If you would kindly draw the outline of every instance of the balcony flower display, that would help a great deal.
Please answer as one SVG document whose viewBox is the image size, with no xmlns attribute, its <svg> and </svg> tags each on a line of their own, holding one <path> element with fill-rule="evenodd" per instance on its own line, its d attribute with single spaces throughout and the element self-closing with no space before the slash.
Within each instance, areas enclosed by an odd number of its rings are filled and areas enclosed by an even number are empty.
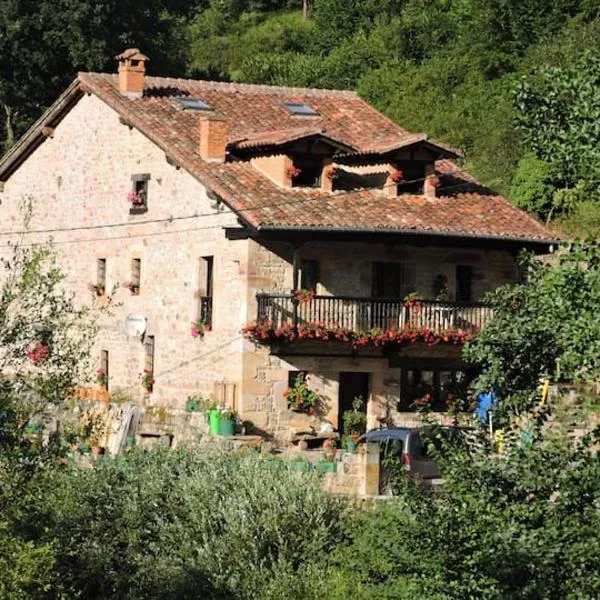
<svg viewBox="0 0 600 600">
<path fill-rule="evenodd" d="M 31 344 L 26 350 L 26 355 L 30 362 L 37 366 L 46 360 L 50 354 L 50 350 L 48 345 L 40 341 L 38 341 Z"/>
<path fill-rule="evenodd" d="M 99 367 L 96 371 L 96 382 L 99 387 L 106 388 L 106 387 L 108 383 L 108 377 L 106 374 L 105 370 L 101 367 Z"/>
<path fill-rule="evenodd" d="M 384 330 L 376 328 L 365 331 L 356 331 L 343 327 L 327 324 L 321 322 L 303 323 L 296 327 L 289 321 L 275 328 L 271 321 L 261 321 L 242 328 L 242 333 L 255 342 L 261 344 L 270 344 L 278 342 L 293 342 L 299 340 L 311 340 L 325 342 L 340 342 L 350 344 L 352 348 L 357 349 L 364 347 L 386 347 L 404 345 L 410 343 L 421 342 L 431 346 L 440 343 L 461 345 L 475 338 L 475 333 L 458 328 L 449 328 L 443 331 L 435 331 L 427 327 L 414 327 L 407 324 L 403 328 Z"/>
<path fill-rule="evenodd" d="M 392 181 L 396 184 L 402 183 L 405 179 L 405 175 L 403 171 L 398 169 L 390 172 L 389 176 Z"/>
<path fill-rule="evenodd" d="M 127 200 L 132 206 L 137 207 L 145 205 L 145 200 L 143 194 L 139 192 L 131 190 L 127 195 Z"/>
<path fill-rule="evenodd" d="M 105 291 L 105 287 L 103 285 L 90 282 L 87 287 L 91 291 L 92 291 L 95 295 L 100 296 L 104 295 Z"/>
<path fill-rule="evenodd" d="M 199 319 L 191 323 L 191 334 L 193 338 L 203 337 L 205 333 L 209 328 L 206 323 L 203 319 Z"/>
<path fill-rule="evenodd" d="M 289 165 L 286 169 L 286 174 L 289 178 L 293 179 L 297 177 L 301 174 L 302 170 L 298 167 L 292 164 L 293 165 Z"/>
<path fill-rule="evenodd" d="M 130 293 L 133 295 L 138 295 L 140 287 L 139 284 L 129 281 L 123 281 L 121 285 L 125 288 L 129 289 Z"/>
<path fill-rule="evenodd" d="M 319 397 L 314 391 L 309 389 L 303 372 L 300 372 L 295 379 L 294 385 L 286 390 L 283 395 L 287 400 L 288 408 L 296 412 L 305 412 L 309 414 L 315 414 L 317 410 L 319 402 Z"/>
<path fill-rule="evenodd" d="M 292 291 L 292 295 L 294 300 L 301 304 L 308 304 L 311 300 L 315 298 L 316 294 L 315 290 L 305 289 L 298 289 Z"/>
<path fill-rule="evenodd" d="M 403 298 L 403 303 L 406 308 L 411 308 L 415 312 L 419 312 L 421 308 L 421 302 L 423 299 L 421 295 L 417 292 L 411 292 Z"/>
<path fill-rule="evenodd" d="M 155 381 L 153 371 L 154 370 L 144 369 L 141 380 L 141 385 L 147 392 L 151 392 Z"/>
</svg>

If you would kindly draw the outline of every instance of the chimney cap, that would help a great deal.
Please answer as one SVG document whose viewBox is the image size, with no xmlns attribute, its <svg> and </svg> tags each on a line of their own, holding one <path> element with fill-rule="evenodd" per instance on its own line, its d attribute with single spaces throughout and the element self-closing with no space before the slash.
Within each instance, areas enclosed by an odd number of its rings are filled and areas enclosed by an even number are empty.
<svg viewBox="0 0 600 600">
<path fill-rule="evenodd" d="M 148 61 L 149 59 L 147 56 L 140 52 L 139 48 L 129 48 L 114 57 L 119 61 L 132 60 Z"/>
</svg>

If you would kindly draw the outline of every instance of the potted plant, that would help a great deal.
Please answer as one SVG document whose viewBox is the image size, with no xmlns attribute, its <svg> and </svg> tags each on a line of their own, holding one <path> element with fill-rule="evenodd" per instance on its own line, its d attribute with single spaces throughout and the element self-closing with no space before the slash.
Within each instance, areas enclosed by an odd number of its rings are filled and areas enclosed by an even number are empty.
<svg viewBox="0 0 600 600">
<path fill-rule="evenodd" d="M 404 181 L 405 179 L 405 175 L 403 171 L 399 169 L 397 169 L 390 172 L 389 176 L 393 183 L 398 184 Z"/>
<path fill-rule="evenodd" d="M 289 178 L 293 179 L 299 176 L 302 172 L 300 168 L 295 166 L 296 165 L 290 164 L 286 169 L 286 174 Z"/>
<path fill-rule="evenodd" d="M 219 411 L 219 435 L 224 437 L 233 436 L 235 432 L 235 425 L 237 414 L 233 409 L 226 408 Z"/>
<path fill-rule="evenodd" d="M 155 382 L 153 371 L 154 370 L 144 369 L 141 380 L 141 385 L 148 393 L 152 392 L 153 386 Z"/>
<path fill-rule="evenodd" d="M 420 312 L 421 308 L 421 302 L 423 298 L 420 293 L 416 292 L 411 292 L 406 295 L 403 299 L 403 303 L 405 308 L 413 309 L 414 312 Z"/>
<path fill-rule="evenodd" d="M 344 440 L 346 448 L 349 452 L 355 452 L 359 438 L 366 431 L 367 417 L 363 409 L 364 401 L 361 396 L 356 396 L 352 403 L 352 410 L 343 412 Z"/>
<path fill-rule="evenodd" d="M 89 282 L 87 288 L 91 291 L 97 296 L 101 296 L 104 295 L 105 291 L 105 287 L 103 285 L 99 284 L 95 284 L 91 282 Z"/>
<path fill-rule="evenodd" d="M 131 295 L 138 295 L 139 293 L 140 288 L 139 284 L 129 281 L 123 281 L 122 284 L 123 287 L 129 289 Z"/>
<path fill-rule="evenodd" d="M 305 289 L 298 289 L 292 291 L 292 299 L 300 304 L 308 304 L 311 300 L 315 298 L 316 294 L 315 290 Z"/>
<path fill-rule="evenodd" d="M 319 396 L 314 391 L 309 389 L 307 383 L 304 378 L 304 373 L 300 371 L 295 380 L 294 385 L 286 390 L 283 395 L 287 400 L 288 408 L 295 412 L 305 412 L 309 414 L 316 414 L 319 403 Z"/>
<path fill-rule="evenodd" d="M 143 193 L 137 191 L 131 190 L 127 195 L 127 200 L 132 206 L 137 207 L 143 206 L 145 203 L 145 201 Z"/>
<path fill-rule="evenodd" d="M 191 323 L 191 335 L 195 338 L 200 337 L 204 337 L 205 331 L 209 329 L 206 322 L 202 319 L 199 319 Z"/>
<path fill-rule="evenodd" d="M 108 384 L 108 377 L 102 367 L 99 367 L 96 371 L 96 382 L 98 386 L 104 389 L 106 389 Z"/>
</svg>

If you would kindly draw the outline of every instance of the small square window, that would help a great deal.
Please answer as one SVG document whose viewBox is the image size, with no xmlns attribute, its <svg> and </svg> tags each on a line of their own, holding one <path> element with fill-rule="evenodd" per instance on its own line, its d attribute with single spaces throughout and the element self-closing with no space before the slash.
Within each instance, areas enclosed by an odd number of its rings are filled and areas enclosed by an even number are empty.
<svg viewBox="0 0 600 600">
<path fill-rule="evenodd" d="M 132 184 L 132 189 L 128 196 L 128 200 L 131 202 L 130 210 L 130 214 L 142 214 L 148 211 L 148 186 L 150 178 L 150 174 L 136 174 L 131 176 Z"/>
<path fill-rule="evenodd" d="M 95 287 L 97 295 L 100 296 L 104 295 L 106 292 L 106 258 L 98 258 L 97 261 L 97 268 L 96 283 Z"/>
<path fill-rule="evenodd" d="M 141 259 L 137 258 L 133 258 L 131 262 L 131 277 L 129 281 L 124 284 L 127 288 L 128 287 L 132 295 L 139 295 L 140 291 L 141 283 Z"/>
</svg>

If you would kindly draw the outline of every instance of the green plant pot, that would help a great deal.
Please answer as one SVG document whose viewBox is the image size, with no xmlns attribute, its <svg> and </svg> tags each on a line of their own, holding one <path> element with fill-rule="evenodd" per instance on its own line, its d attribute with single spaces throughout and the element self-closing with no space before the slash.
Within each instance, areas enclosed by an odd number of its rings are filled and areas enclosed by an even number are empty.
<svg viewBox="0 0 600 600">
<path fill-rule="evenodd" d="M 235 431 L 235 421 L 231 419 L 225 420 L 219 419 L 219 435 L 224 437 L 229 436 L 233 436 Z"/>
<path fill-rule="evenodd" d="M 357 442 L 354 441 L 350 439 L 346 441 L 346 447 L 347 451 L 351 453 L 355 453 L 357 449 Z"/>
<path fill-rule="evenodd" d="M 210 435 L 216 436 L 219 435 L 219 431 L 220 429 L 219 424 L 220 422 L 218 409 L 211 409 L 209 412 L 209 429 Z"/>
<path fill-rule="evenodd" d="M 324 461 L 317 464 L 317 470 L 322 473 L 333 473 L 337 472 L 337 464 L 334 462 L 328 462 Z"/>
</svg>

